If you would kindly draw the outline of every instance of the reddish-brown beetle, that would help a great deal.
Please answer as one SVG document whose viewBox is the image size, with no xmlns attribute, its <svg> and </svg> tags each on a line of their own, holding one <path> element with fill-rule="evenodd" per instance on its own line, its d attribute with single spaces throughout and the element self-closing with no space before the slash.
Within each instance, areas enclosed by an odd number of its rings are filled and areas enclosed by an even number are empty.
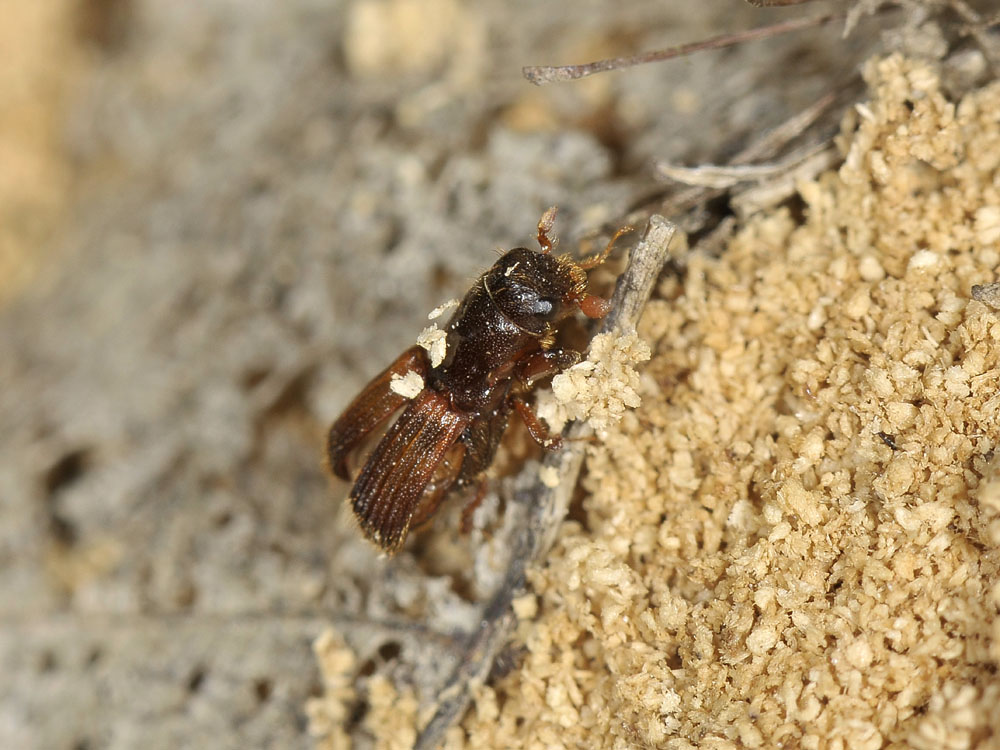
<svg viewBox="0 0 1000 750">
<path fill-rule="evenodd" d="M 577 351 L 555 347 L 555 323 L 578 309 L 591 318 L 602 318 L 609 310 L 609 301 L 587 293 L 587 271 L 603 263 L 616 239 L 631 228 L 620 229 L 600 254 L 578 264 L 569 255 L 550 255 L 553 243 L 549 236 L 556 210 L 552 207 L 539 220 L 537 238 L 541 252 L 519 247 L 506 252 L 470 289 L 445 327 L 445 353 L 434 364 L 423 346 L 411 347 L 366 386 L 330 428 L 327 448 L 331 468 L 339 478 L 350 479 L 349 459 L 366 436 L 406 405 L 364 462 L 351 490 L 350 501 L 365 536 L 391 554 L 404 542 L 409 529 L 429 520 L 448 491 L 479 481 L 493 459 L 513 409 L 519 413 L 534 440 L 547 449 L 556 449 L 562 440 L 545 429 L 523 397 L 537 380 L 565 369 L 581 359 Z M 419 378 L 415 394 L 409 399 L 394 383 L 413 372 Z"/>
</svg>

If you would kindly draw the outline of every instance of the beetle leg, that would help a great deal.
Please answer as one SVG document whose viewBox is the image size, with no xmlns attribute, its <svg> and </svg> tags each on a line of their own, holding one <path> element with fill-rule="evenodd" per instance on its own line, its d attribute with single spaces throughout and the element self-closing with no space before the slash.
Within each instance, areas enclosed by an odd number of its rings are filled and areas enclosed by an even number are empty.
<svg viewBox="0 0 1000 750">
<path fill-rule="evenodd" d="M 531 437 L 540 445 L 547 450 L 556 450 L 562 446 L 562 436 L 552 434 L 545 426 L 527 403 L 519 397 L 515 396 L 512 399 L 515 407 L 525 424 Z"/>
<path fill-rule="evenodd" d="M 509 414 L 509 404 L 506 399 L 498 410 L 478 416 L 467 428 L 460 439 L 466 449 L 462 471 L 457 480 L 459 485 L 466 486 L 479 481 L 492 463 L 507 426 Z"/>
<path fill-rule="evenodd" d="M 516 376 L 523 385 L 529 387 L 536 381 L 547 376 L 561 371 L 579 362 L 581 356 L 576 350 L 556 348 L 536 352 L 521 360 L 516 367 Z"/>
<path fill-rule="evenodd" d="M 407 350 L 386 369 L 372 380 L 351 403 L 333 424 L 328 435 L 327 450 L 331 468 L 338 477 L 346 480 L 350 478 L 347 463 L 349 455 L 367 435 L 401 407 L 408 400 L 391 389 L 392 376 L 412 371 L 424 378 L 431 367 L 426 350 L 418 345 Z"/>
<path fill-rule="evenodd" d="M 624 226 L 617 230 L 601 253 L 584 260 L 579 263 L 579 267 L 585 270 L 590 270 L 603 263 L 610 253 L 617 240 L 623 235 L 633 230 L 632 226 Z"/>
</svg>

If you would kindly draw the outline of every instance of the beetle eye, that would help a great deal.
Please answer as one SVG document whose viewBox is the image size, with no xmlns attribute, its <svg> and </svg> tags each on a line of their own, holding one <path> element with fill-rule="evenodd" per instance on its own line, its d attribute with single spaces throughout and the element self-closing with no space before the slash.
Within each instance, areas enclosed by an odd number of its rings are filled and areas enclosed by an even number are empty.
<svg viewBox="0 0 1000 750">
<path fill-rule="evenodd" d="M 557 308 L 557 300 L 549 297 L 542 297 L 537 300 L 533 313 L 538 317 L 548 320 L 554 318 Z"/>
</svg>

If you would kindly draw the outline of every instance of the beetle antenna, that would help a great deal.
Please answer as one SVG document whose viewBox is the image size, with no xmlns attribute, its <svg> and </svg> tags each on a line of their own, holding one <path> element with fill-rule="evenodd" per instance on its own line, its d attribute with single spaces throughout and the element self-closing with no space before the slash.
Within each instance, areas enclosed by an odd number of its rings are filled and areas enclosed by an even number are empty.
<svg viewBox="0 0 1000 750">
<path fill-rule="evenodd" d="M 633 227 L 626 225 L 617 230 L 601 253 L 590 258 L 582 261 L 578 265 L 585 270 L 589 270 L 601 264 L 605 261 L 617 240 L 624 234 L 633 231 Z"/>
<path fill-rule="evenodd" d="M 548 233 L 552 230 L 558 209 L 558 206 L 552 206 L 543 213 L 537 225 L 537 240 L 543 254 L 548 254 L 558 242 L 558 238 L 550 238 Z"/>
</svg>

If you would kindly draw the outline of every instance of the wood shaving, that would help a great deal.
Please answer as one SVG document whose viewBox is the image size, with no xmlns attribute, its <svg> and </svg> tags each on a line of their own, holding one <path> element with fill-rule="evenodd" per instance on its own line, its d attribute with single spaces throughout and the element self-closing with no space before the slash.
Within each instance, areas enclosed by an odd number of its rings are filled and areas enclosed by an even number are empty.
<svg viewBox="0 0 1000 750">
<path fill-rule="evenodd" d="M 430 362 L 432 367 L 436 367 L 444 361 L 447 351 L 447 335 L 446 331 L 438 329 L 437 324 L 434 324 L 424 329 L 418 337 L 416 343 L 428 351 Z"/>
<path fill-rule="evenodd" d="M 369 710 L 365 717 L 366 728 L 376 737 L 375 750 L 409 750 L 414 744 L 417 735 L 416 731 L 418 703 L 411 690 L 398 691 L 389 679 L 383 675 L 376 674 L 369 680 L 368 691 Z"/>
<path fill-rule="evenodd" d="M 356 660 L 353 653 L 339 634 L 328 627 L 313 643 L 313 650 L 319 666 L 323 684 L 323 696 L 310 699 L 305 706 L 309 724 L 309 733 L 317 739 L 316 750 L 346 750 L 352 746 L 345 727 L 350 714 L 350 707 L 355 698 L 353 676 Z"/>
<path fill-rule="evenodd" d="M 541 466 L 539 470 L 539 477 L 541 481 L 546 487 L 553 488 L 558 486 L 560 482 L 560 477 L 558 471 L 553 466 Z"/>
<path fill-rule="evenodd" d="M 438 318 L 450 309 L 457 308 L 460 304 L 460 300 L 457 298 L 452 298 L 432 310 L 428 315 L 428 320 L 434 320 Z"/>
<path fill-rule="evenodd" d="M 417 372 L 409 371 L 402 375 L 395 373 L 392 374 L 390 380 L 390 390 L 408 399 L 416 397 L 424 388 L 424 380 Z"/>
<path fill-rule="evenodd" d="M 540 394 L 537 406 L 538 414 L 554 429 L 559 430 L 568 420 L 584 420 L 600 434 L 621 420 L 627 409 L 638 407 L 641 402 L 639 391 L 639 376 L 633 365 L 650 359 L 650 347 L 634 332 L 623 335 L 599 334 L 592 340 L 587 359 L 554 376 L 552 382 L 551 396 Z"/>
</svg>

